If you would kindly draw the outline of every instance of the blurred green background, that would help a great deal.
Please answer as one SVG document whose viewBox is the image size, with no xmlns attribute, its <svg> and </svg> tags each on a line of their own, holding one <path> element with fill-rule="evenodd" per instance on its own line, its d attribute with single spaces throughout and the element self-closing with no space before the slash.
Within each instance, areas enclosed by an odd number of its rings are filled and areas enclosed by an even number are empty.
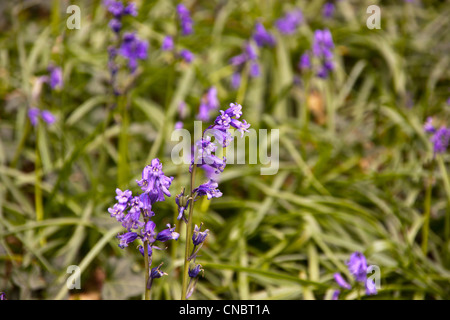
<svg viewBox="0 0 450 320">
<path fill-rule="evenodd" d="M 107 24 L 110 18 L 101 1 L 0 1 L 0 289 L 11 299 L 141 299 L 143 291 L 143 259 L 133 245 L 122 251 L 115 236 L 124 230 L 106 211 L 113 205 L 116 186 L 139 192 L 135 181 L 152 158 L 160 158 L 166 175 L 176 177 L 171 187 L 172 197 L 155 205 L 157 228 L 176 221 L 175 194 L 189 183 L 188 165 L 172 164 L 170 135 L 178 118 L 177 105 L 185 100 L 190 112 L 184 127 L 191 130 L 202 96 L 209 87 L 216 86 L 222 110 L 235 101 L 243 105 L 243 116 L 254 129 L 280 129 L 280 169 L 276 175 L 260 176 L 260 165 L 228 165 L 220 178 L 219 187 L 224 197 L 196 203 L 193 223 L 203 222 L 211 232 L 198 260 L 206 271 L 191 299 L 329 299 L 337 286 L 332 275 L 338 271 L 350 278 L 345 262 L 353 251 L 360 251 L 381 270 L 381 288 L 375 297 L 362 295 L 362 299 L 450 299 L 450 192 L 447 153 L 434 158 L 428 135 L 423 130 L 423 124 L 430 115 L 439 126 L 448 124 L 450 88 L 450 6 L 448 1 L 337 1 L 334 16 L 326 20 L 321 14 L 325 1 L 204 1 L 184 1 L 194 20 L 194 34 L 177 38 L 177 47 L 190 49 L 196 57 L 192 64 L 182 63 L 160 48 L 164 35 L 179 33 L 174 1 L 136 1 L 139 16 L 124 20 L 124 29 L 133 30 L 150 44 L 148 59 L 139 62 L 139 73 L 127 96 L 126 116 L 114 107 L 109 80 L 107 48 L 114 37 Z M 244 77 L 241 87 L 235 91 L 229 83 L 233 70 L 228 60 L 241 52 L 243 43 L 251 37 L 256 21 L 260 21 L 276 36 L 276 47 L 259 49 L 260 78 Z M 168 275 L 153 284 L 152 299 L 179 299 L 184 247 L 184 229 L 176 222 L 181 236 L 178 242 L 167 243 L 167 250 L 154 252 L 153 267 L 162 262 Z M 335 45 L 335 70 L 326 81 L 300 73 L 297 67 L 300 56 L 312 46 L 314 29 L 330 29 Z M 27 116 L 38 76 L 45 75 L 50 63 L 63 67 L 64 88 L 56 92 L 43 85 L 37 107 L 50 110 L 56 117 L 54 125 L 32 127 Z M 273 25 L 276 20 L 291 9 L 301 8 L 305 20 L 294 35 L 281 35 Z M 65 284 L 69 265 L 78 265 L 82 272 L 80 290 L 68 290 Z M 373 3 L 381 7 L 381 29 L 368 30 L 366 8 Z M 81 10 L 81 29 L 69 30 L 66 25 L 68 5 L 77 4 Z M 358 299 L 357 289 L 341 293 L 341 299 Z M 430 216 L 427 249 L 423 248 L 427 212 Z"/>
</svg>

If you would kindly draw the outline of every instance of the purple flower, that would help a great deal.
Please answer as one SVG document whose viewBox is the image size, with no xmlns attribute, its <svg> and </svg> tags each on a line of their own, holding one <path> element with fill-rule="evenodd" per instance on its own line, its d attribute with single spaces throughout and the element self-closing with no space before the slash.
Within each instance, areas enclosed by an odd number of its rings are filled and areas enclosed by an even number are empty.
<svg viewBox="0 0 450 320">
<path fill-rule="evenodd" d="M 116 33 L 119 33 L 121 29 L 122 25 L 121 21 L 119 19 L 115 18 L 114 18 L 110 20 L 109 25 L 110 29 Z"/>
<path fill-rule="evenodd" d="M 322 14 L 326 19 L 331 18 L 334 12 L 335 7 L 333 3 L 332 2 L 329 2 L 325 3 L 322 10 Z"/>
<path fill-rule="evenodd" d="M 216 110 L 219 106 L 219 102 L 217 96 L 217 89 L 213 86 L 208 89 L 208 90 L 204 96 L 202 97 L 200 106 L 199 107 L 199 112 L 197 115 L 197 119 L 201 120 L 202 121 L 208 121 L 211 119 L 210 118 L 209 114 L 211 110 Z"/>
<path fill-rule="evenodd" d="M 253 62 L 250 66 L 250 73 L 249 71 L 250 76 L 254 78 L 259 76 L 260 75 L 260 71 L 259 64 L 257 62 Z"/>
<path fill-rule="evenodd" d="M 253 34 L 253 38 L 258 46 L 261 47 L 265 46 L 269 46 L 271 47 L 275 45 L 275 39 L 273 35 L 266 31 L 265 27 L 260 23 L 255 24 L 255 29 Z"/>
<path fill-rule="evenodd" d="M 108 208 L 108 212 L 110 213 L 110 216 L 116 218 L 116 219 L 118 222 L 122 222 L 124 218 L 124 212 L 126 205 L 120 204 L 116 204 L 112 207 L 114 208 Z"/>
<path fill-rule="evenodd" d="M 0 292 L 0 301 L 7 300 L 6 298 L 6 294 L 4 292 Z"/>
<path fill-rule="evenodd" d="M 141 229 L 142 242 L 143 241 L 149 241 L 149 243 L 151 243 L 155 242 L 155 234 L 156 236 L 155 228 L 156 226 L 154 222 L 150 220 L 145 224 L 145 225 L 143 229 Z"/>
<path fill-rule="evenodd" d="M 40 110 L 37 108 L 33 108 L 35 107 L 28 109 L 28 116 L 30 121 L 33 126 L 35 126 L 37 125 L 40 113 Z"/>
<path fill-rule="evenodd" d="M 137 16 L 137 8 L 135 3 L 133 2 L 132 2 L 128 4 L 123 11 L 123 14 L 126 15 Z"/>
<path fill-rule="evenodd" d="M 334 278 L 338 285 L 343 288 L 346 289 L 350 290 L 351 289 L 351 285 L 344 279 L 340 273 L 335 273 L 334 276 Z"/>
<path fill-rule="evenodd" d="M 143 60 L 147 58 L 148 42 L 138 39 L 135 33 L 125 33 L 123 37 L 122 43 L 119 49 L 119 54 L 121 54 L 124 58 L 128 59 L 128 64 L 131 71 L 134 72 L 137 67 L 137 59 Z"/>
<path fill-rule="evenodd" d="M 217 190 L 218 184 L 215 180 L 210 179 L 208 182 L 201 185 L 197 188 L 194 189 L 194 192 L 196 192 L 198 196 L 205 196 L 206 194 L 208 201 L 212 198 L 217 198 L 222 196 L 222 192 L 218 189 Z"/>
<path fill-rule="evenodd" d="M 180 57 L 187 63 L 191 63 L 193 61 L 194 57 L 194 56 L 192 52 L 186 49 L 182 49 L 179 53 Z"/>
<path fill-rule="evenodd" d="M 293 34 L 301 23 L 303 22 L 303 15 L 301 11 L 302 10 L 297 9 L 290 12 L 286 13 L 286 15 L 275 22 L 275 24 L 279 31 L 284 34 Z"/>
<path fill-rule="evenodd" d="M 160 278 L 165 275 L 167 275 L 167 273 L 161 271 L 160 269 L 162 264 L 161 264 L 157 267 L 152 268 L 151 273 L 151 275 L 150 275 L 152 279 L 159 278 Z"/>
<path fill-rule="evenodd" d="M 313 55 L 321 62 L 321 65 L 316 73 L 318 77 L 323 78 L 328 77 L 329 72 L 334 70 L 334 65 L 332 61 L 333 57 L 333 53 L 334 45 L 331 33 L 327 28 L 323 30 L 316 30 L 314 34 L 314 38 L 312 48 Z"/>
<path fill-rule="evenodd" d="M 149 244 L 148 245 L 148 256 L 151 257 L 152 255 L 152 251 L 153 251 L 152 249 L 156 247 L 154 247 Z M 145 251 L 142 245 L 140 245 L 139 244 L 138 249 L 142 256 L 144 256 L 145 252 Z"/>
<path fill-rule="evenodd" d="M 104 4 L 107 8 L 107 9 L 112 15 L 116 17 L 120 17 L 123 13 L 124 9 L 123 3 L 121 1 L 109 0 L 105 0 L 104 3 Z"/>
<path fill-rule="evenodd" d="M 121 191 L 119 188 L 116 188 L 116 195 L 115 199 L 121 204 L 126 204 L 131 199 L 132 193 L 130 190 Z"/>
<path fill-rule="evenodd" d="M 434 133 L 436 132 L 436 128 L 432 125 L 433 120 L 432 117 L 428 117 L 424 125 L 424 131 L 428 133 Z"/>
<path fill-rule="evenodd" d="M 120 235 L 120 234 L 116 237 L 119 238 L 120 242 L 118 246 L 123 249 L 123 248 L 128 247 L 129 243 L 133 242 L 138 236 L 137 233 L 133 232 L 127 232 L 127 233 Z"/>
<path fill-rule="evenodd" d="M 170 224 L 167 224 L 167 229 L 164 230 L 158 233 L 156 240 L 161 242 L 165 242 L 169 240 L 177 240 L 179 237 L 179 233 L 175 232 L 175 226 L 171 228 Z"/>
<path fill-rule="evenodd" d="M 187 222 L 185 216 L 184 217 L 184 212 L 187 208 L 190 200 L 185 196 L 185 190 L 183 189 L 181 193 L 177 195 L 175 201 L 178 207 L 178 215 L 177 220 L 181 220 L 182 219 L 186 222 Z"/>
<path fill-rule="evenodd" d="M 301 71 L 307 70 L 311 68 L 312 67 L 311 62 L 310 56 L 308 53 L 304 53 L 300 58 L 299 64 L 298 66 Z"/>
<path fill-rule="evenodd" d="M 334 291 L 332 296 L 331 300 L 337 300 L 339 299 L 340 289 L 339 291 L 338 289 Z"/>
<path fill-rule="evenodd" d="M 377 289 L 375 284 L 373 280 L 371 279 L 367 279 L 365 283 L 366 293 L 368 295 L 376 295 L 377 293 Z"/>
<path fill-rule="evenodd" d="M 434 153 L 443 153 L 447 150 L 450 140 L 450 128 L 446 128 L 444 126 L 438 129 L 437 129 L 433 136 L 429 139 L 433 144 Z"/>
<path fill-rule="evenodd" d="M 143 226 L 144 224 L 143 222 L 139 220 L 140 218 L 140 209 L 135 207 L 132 207 L 132 209 L 125 216 L 121 222 L 122 222 L 122 226 L 128 230 L 129 231 L 133 229 L 138 229 L 138 228 Z"/>
<path fill-rule="evenodd" d="M 193 31 L 193 22 L 190 16 L 190 13 L 188 9 L 182 4 L 178 4 L 176 9 L 179 19 L 180 24 L 182 31 L 182 35 L 186 36 L 187 35 L 191 34 Z"/>
<path fill-rule="evenodd" d="M 165 176 L 162 170 L 162 165 L 158 158 L 152 160 L 151 164 L 145 167 L 142 173 L 142 179 L 137 181 L 138 184 L 145 193 L 149 194 L 151 203 L 158 201 L 165 201 L 164 195 L 170 197 L 171 195 L 168 189 L 173 181 L 173 177 L 169 177 Z"/>
<path fill-rule="evenodd" d="M 169 51 L 173 50 L 174 46 L 173 38 L 170 36 L 166 36 L 163 40 L 161 48 L 164 51 Z"/>
<path fill-rule="evenodd" d="M 365 257 L 362 253 L 358 252 L 353 252 L 355 253 L 352 253 L 348 262 L 347 263 L 348 268 L 350 272 L 355 278 L 356 281 L 363 282 L 366 280 L 367 274 L 367 262 Z"/>
<path fill-rule="evenodd" d="M 234 72 L 231 78 L 231 84 L 234 89 L 236 89 L 240 87 L 241 80 L 241 76 L 239 72 Z"/>
<path fill-rule="evenodd" d="M 50 80 L 49 78 L 50 83 L 50 87 L 53 89 L 61 89 L 63 85 L 62 73 L 62 69 L 61 68 L 56 66 L 50 65 L 48 68 L 48 69 L 50 73 Z"/>
<path fill-rule="evenodd" d="M 192 239 L 194 245 L 197 246 L 203 243 L 208 235 L 209 230 L 207 228 L 206 230 L 202 232 L 201 230 L 202 226 L 202 223 L 199 228 L 197 225 L 195 225 L 193 234 Z"/>
<path fill-rule="evenodd" d="M 177 121 L 174 126 L 174 129 L 182 129 L 183 127 L 183 122 L 181 121 Z"/>
<path fill-rule="evenodd" d="M 189 267 L 188 273 L 190 278 L 194 278 L 198 276 L 198 275 L 202 270 L 202 272 L 205 270 L 203 270 L 201 265 L 199 264 L 197 265 L 193 268 Z"/>
<path fill-rule="evenodd" d="M 152 210 L 152 200 L 149 194 L 145 193 L 144 193 L 139 196 L 139 205 L 138 203 L 139 208 L 143 210 L 145 218 L 146 217 L 151 217 L 155 215 L 155 214 Z"/>
</svg>

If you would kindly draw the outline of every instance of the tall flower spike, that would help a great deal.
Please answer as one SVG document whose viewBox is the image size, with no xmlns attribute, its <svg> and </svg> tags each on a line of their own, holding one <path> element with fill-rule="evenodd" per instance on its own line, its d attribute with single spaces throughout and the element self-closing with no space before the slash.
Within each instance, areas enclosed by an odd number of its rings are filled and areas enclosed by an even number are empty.
<svg viewBox="0 0 450 320">
<path fill-rule="evenodd" d="M 193 21 L 191 18 L 189 10 L 188 10 L 184 4 L 178 4 L 176 9 L 179 18 L 180 26 L 182 30 L 182 35 L 185 36 L 191 34 L 193 31 Z"/>
</svg>

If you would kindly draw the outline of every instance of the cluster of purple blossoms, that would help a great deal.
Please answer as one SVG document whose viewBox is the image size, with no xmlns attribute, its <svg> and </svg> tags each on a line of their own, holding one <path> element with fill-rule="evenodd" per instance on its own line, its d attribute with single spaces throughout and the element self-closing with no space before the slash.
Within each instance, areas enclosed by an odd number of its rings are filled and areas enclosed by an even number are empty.
<svg viewBox="0 0 450 320">
<path fill-rule="evenodd" d="M 447 149 L 450 142 L 450 128 L 443 126 L 442 127 L 438 129 L 433 126 L 432 121 L 433 121 L 431 117 L 428 117 L 425 123 L 424 127 L 424 131 L 428 133 L 432 134 L 430 141 L 432 142 L 433 146 L 434 154 L 441 153 L 439 154 L 445 153 Z"/>
<path fill-rule="evenodd" d="M 209 121 L 210 119 L 210 111 L 219 109 L 219 102 L 217 96 L 217 89 L 213 86 L 211 86 L 203 96 L 201 100 L 201 103 L 199 107 L 199 112 L 197 115 L 197 119 L 203 121 Z"/>
<path fill-rule="evenodd" d="M 154 203 L 161 201 L 165 201 L 165 196 L 170 197 L 169 188 L 174 178 L 165 176 L 162 170 L 162 165 L 158 159 L 153 159 L 151 165 L 147 165 L 142 172 L 142 179 L 136 181 L 143 193 L 137 196 L 133 196 L 131 190 L 124 190 L 116 189 L 116 198 L 117 202 L 113 207 L 108 209 L 111 216 L 121 223 L 123 227 L 127 229 L 126 233 L 118 235 L 119 243 L 119 248 L 124 248 L 139 238 L 144 244 L 148 242 L 148 256 L 152 258 L 153 249 L 161 249 L 153 244 L 157 241 L 164 242 L 171 240 L 177 240 L 179 236 L 175 229 L 168 224 L 166 229 L 157 233 L 155 232 L 156 225 L 150 218 L 156 214 L 151 210 Z M 141 244 L 137 247 L 143 256 L 145 251 Z M 159 267 L 155 270 L 160 274 Z"/>
<path fill-rule="evenodd" d="M 300 9 L 296 9 L 292 11 L 287 13 L 283 17 L 278 19 L 275 23 L 276 26 L 279 31 L 283 34 L 293 34 L 302 23 L 303 21 L 303 15 Z"/>
<path fill-rule="evenodd" d="M 113 16 L 109 23 L 111 30 L 118 34 L 121 30 L 122 24 L 121 20 L 123 16 L 129 15 L 133 16 L 137 16 L 137 11 L 135 3 L 129 3 L 126 7 L 122 2 L 118 0 L 104 0 L 104 5 L 106 8 Z"/>
<path fill-rule="evenodd" d="M 274 46 L 276 42 L 275 38 L 272 34 L 268 32 L 262 24 L 258 22 L 255 26 L 255 29 L 252 36 L 258 46 L 261 47 L 267 46 L 272 47 Z"/>
<path fill-rule="evenodd" d="M 334 71 L 333 55 L 334 44 L 331 33 L 327 28 L 323 30 L 316 30 L 314 34 L 314 38 L 312 48 L 312 54 L 319 62 L 318 69 L 316 73 L 317 76 L 324 79 L 328 77 L 329 72 Z M 299 66 L 300 70 L 304 71 L 312 68 L 311 55 L 309 51 L 303 54 L 300 59 Z"/>
<path fill-rule="evenodd" d="M 111 77 L 111 84 L 116 95 L 121 95 L 116 85 L 117 72 L 119 71 L 119 67 L 116 62 L 116 58 L 119 54 L 128 61 L 128 67 L 132 74 L 137 70 L 137 61 L 146 59 L 148 55 L 148 49 L 149 45 L 147 41 L 139 39 L 134 31 L 125 33 L 121 37 L 122 25 L 122 18 L 125 16 L 137 16 L 137 9 L 135 3 L 130 3 L 125 6 L 120 0 L 104 0 L 103 4 L 113 17 L 108 24 L 116 36 L 116 44 L 108 47 L 108 67 Z"/>
<path fill-rule="evenodd" d="M 38 125 L 37 124 L 40 117 L 47 125 L 52 125 L 55 121 L 55 117 L 50 111 L 46 110 L 41 111 L 40 109 L 33 107 L 29 109 L 28 114 L 29 119 L 32 125 L 34 126 Z"/>
<path fill-rule="evenodd" d="M 181 29 L 184 36 L 189 35 L 193 32 L 193 21 L 190 15 L 190 13 L 186 6 L 182 4 L 178 4 L 176 8 L 180 24 Z"/>
<path fill-rule="evenodd" d="M 123 36 L 122 42 L 118 52 L 121 55 L 128 60 L 128 65 L 131 72 L 134 73 L 137 67 L 137 59 L 143 60 L 147 58 L 148 52 L 148 45 L 149 47 L 148 41 L 140 40 L 133 31 L 129 33 L 125 33 Z"/>
<path fill-rule="evenodd" d="M 260 75 L 260 68 L 257 59 L 258 55 L 253 45 L 249 42 L 247 42 L 244 47 L 244 49 L 242 53 L 231 58 L 230 63 L 234 68 L 235 70 L 232 76 L 231 80 L 231 84 L 234 89 L 236 89 L 240 86 L 241 78 L 241 71 L 248 62 L 250 65 L 249 73 L 250 77 L 255 78 Z"/>
<path fill-rule="evenodd" d="M 373 295 L 377 294 L 377 289 L 375 283 L 371 279 L 367 279 L 367 273 L 368 269 L 367 262 L 365 256 L 359 252 L 355 252 L 351 254 L 349 261 L 347 261 L 348 270 L 352 275 L 357 282 L 364 283 L 367 295 Z M 342 288 L 347 290 L 351 290 L 352 286 L 346 281 L 340 273 L 335 273 L 334 278 L 338 285 Z M 332 299 L 334 300 L 338 300 L 340 292 L 340 290 L 335 290 Z"/>
</svg>

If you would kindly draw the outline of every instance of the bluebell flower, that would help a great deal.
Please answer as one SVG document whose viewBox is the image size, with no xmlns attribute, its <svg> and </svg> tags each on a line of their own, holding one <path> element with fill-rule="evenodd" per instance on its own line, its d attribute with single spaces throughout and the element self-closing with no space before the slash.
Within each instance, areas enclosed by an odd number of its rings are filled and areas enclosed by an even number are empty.
<svg viewBox="0 0 450 320">
<path fill-rule="evenodd" d="M 144 228 L 141 229 L 142 242 L 143 241 L 149 241 L 149 243 L 151 243 L 155 242 L 155 234 L 156 236 L 155 228 L 156 226 L 154 222 L 150 220 L 146 222 Z"/>
<path fill-rule="evenodd" d="M 162 170 L 162 165 L 158 158 L 152 160 L 151 164 L 145 167 L 142 173 L 142 179 L 136 181 L 142 190 L 149 195 L 152 203 L 165 200 L 164 195 L 170 197 L 171 195 L 168 189 L 173 181 L 173 177 L 169 177 L 165 176 Z"/>
<path fill-rule="evenodd" d="M 262 24 L 258 22 L 255 26 L 255 29 L 253 34 L 253 38 L 258 46 L 261 47 L 266 46 L 270 46 L 270 47 L 274 46 L 276 42 L 274 36 L 268 32 Z"/>
<path fill-rule="evenodd" d="M 57 89 L 61 89 L 63 85 L 63 81 L 62 70 L 60 67 L 52 65 L 51 64 L 48 68 L 48 69 L 50 73 L 49 83 L 51 88 L 56 90 Z"/>
<path fill-rule="evenodd" d="M 203 96 L 201 100 L 201 103 L 199 108 L 199 112 L 197 115 L 197 119 L 198 119 L 202 121 L 209 121 L 210 119 L 210 111 L 215 110 L 219 107 L 219 102 L 217 96 L 217 89 L 213 86 L 211 86 Z"/>
<path fill-rule="evenodd" d="M 176 9 L 179 18 L 180 26 L 182 31 L 182 35 L 185 36 L 191 34 L 193 31 L 193 21 L 191 18 L 189 10 L 182 4 L 178 4 Z"/>
<path fill-rule="evenodd" d="M 348 268 L 350 272 L 354 277 L 356 281 L 362 282 L 366 280 L 367 274 L 367 262 L 365 256 L 360 252 L 356 252 L 352 253 L 348 262 L 347 263 Z"/>
<path fill-rule="evenodd" d="M 4 292 L 0 292 L 0 301 L 7 300 L 6 298 L 6 294 Z"/>
<path fill-rule="evenodd" d="M 116 219 L 118 222 L 122 222 L 124 218 L 124 212 L 126 205 L 117 203 L 112 207 L 114 208 L 108 208 L 108 212 L 110 213 L 110 216 L 116 218 Z"/>
<path fill-rule="evenodd" d="M 149 46 L 147 41 L 141 40 L 137 37 L 135 33 L 125 33 L 123 37 L 121 46 L 118 51 L 120 55 L 121 55 L 128 60 L 128 65 L 131 72 L 135 71 L 137 67 L 137 60 L 143 60 L 147 58 L 148 50 L 148 46 Z"/>
<path fill-rule="evenodd" d="M 323 7 L 322 11 L 322 15 L 327 19 L 332 17 L 335 9 L 335 5 L 331 2 L 326 2 Z"/>
<path fill-rule="evenodd" d="M 377 290 L 376 285 L 372 279 L 367 279 L 365 283 L 366 295 L 375 295 L 377 294 Z"/>
<path fill-rule="evenodd" d="M 175 232 L 175 226 L 173 227 L 170 226 L 170 224 L 167 224 L 167 229 L 164 230 L 158 233 L 156 240 L 161 242 L 165 242 L 169 240 L 177 240 L 179 237 L 179 233 Z"/>
<path fill-rule="evenodd" d="M 203 243 L 208 235 L 209 230 L 207 229 L 203 231 L 201 231 L 202 225 L 201 223 L 200 227 L 196 225 L 195 225 L 193 234 L 192 239 L 194 245 L 197 246 Z"/>
<path fill-rule="evenodd" d="M 190 201 L 185 194 L 185 189 L 183 189 L 181 193 L 177 195 L 175 201 L 178 207 L 178 215 L 177 220 L 181 220 L 182 219 L 186 222 L 187 222 L 186 217 L 185 219 L 184 213 L 188 206 Z"/>
<path fill-rule="evenodd" d="M 285 14 L 285 16 L 277 20 L 275 23 L 276 26 L 279 31 L 284 34 L 293 34 L 303 21 L 303 15 L 301 11 L 302 10 L 296 9 L 292 11 Z"/>
<path fill-rule="evenodd" d="M 434 133 L 436 132 L 436 128 L 434 127 L 432 123 L 433 121 L 432 117 L 428 117 L 424 125 L 424 131 L 428 133 Z"/>
<path fill-rule="evenodd" d="M 338 300 L 340 292 L 341 291 L 337 289 L 337 290 L 334 291 L 332 296 L 331 300 Z"/>
<path fill-rule="evenodd" d="M 236 72 L 232 74 L 231 80 L 231 84 L 234 90 L 240 87 L 241 80 L 241 76 L 239 72 Z"/>
<path fill-rule="evenodd" d="M 109 24 L 108 24 L 112 31 L 116 32 L 114 33 L 119 33 L 121 29 L 122 25 L 121 21 L 119 19 L 115 18 L 114 18 L 110 20 Z"/>
<path fill-rule="evenodd" d="M 128 247 L 129 244 L 134 241 L 138 237 L 137 233 L 133 232 L 128 232 L 121 235 L 120 234 L 116 237 L 119 238 L 120 242 L 118 246 L 123 249 L 123 248 Z"/>
<path fill-rule="evenodd" d="M 351 285 L 344 279 L 340 273 L 335 273 L 334 276 L 335 281 L 336 281 L 339 286 L 345 289 L 351 289 Z"/>
<path fill-rule="evenodd" d="M 118 188 L 116 188 L 116 195 L 115 199 L 121 204 L 126 204 L 130 200 L 132 196 L 132 192 L 129 190 L 122 191 Z"/>
<path fill-rule="evenodd" d="M 304 53 L 300 58 L 300 60 L 298 66 L 301 71 L 302 71 L 306 70 L 311 69 L 312 65 L 311 66 L 311 61 L 309 53 Z"/>
<path fill-rule="evenodd" d="M 160 278 L 165 275 L 167 275 L 167 273 L 161 271 L 160 269 L 162 265 L 161 263 L 159 266 L 152 268 L 151 273 L 151 278 L 153 279 Z"/>
<path fill-rule="evenodd" d="M 450 141 L 450 128 L 447 128 L 444 126 L 440 128 L 436 130 L 436 131 L 433 135 L 430 140 L 433 144 L 434 153 L 436 154 L 438 153 L 442 154 L 443 152 L 444 154 L 447 149 Z"/>
<path fill-rule="evenodd" d="M 331 70 L 332 72 L 334 68 L 333 62 L 332 64 L 334 44 L 331 33 L 327 28 L 323 30 L 316 30 L 314 34 L 314 38 L 312 48 L 313 55 L 320 61 L 320 66 L 317 72 L 317 76 L 321 78 L 326 78 Z"/>
<path fill-rule="evenodd" d="M 119 17 L 123 14 L 124 8 L 124 6 L 122 2 L 121 1 L 109 0 L 104 0 L 104 4 L 109 12 L 115 17 Z"/>
<path fill-rule="evenodd" d="M 192 62 L 194 58 L 194 54 L 190 51 L 186 49 L 182 49 L 179 53 L 179 55 L 186 63 L 190 63 Z"/>
<path fill-rule="evenodd" d="M 133 209 L 128 212 L 122 220 L 122 226 L 128 230 L 129 232 L 133 229 L 138 229 L 138 228 L 143 226 L 144 224 L 140 219 L 140 210 L 138 209 Z"/>
<path fill-rule="evenodd" d="M 164 51 L 169 51 L 173 50 L 174 46 L 173 38 L 170 36 L 165 36 L 162 43 L 161 48 Z"/>
<path fill-rule="evenodd" d="M 40 114 L 40 110 L 37 108 L 33 107 L 28 110 L 28 116 L 30 121 L 33 126 L 35 126 L 37 125 Z"/>
<path fill-rule="evenodd" d="M 198 276 L 199 273 L 205 271 L 201 268 L 203 267 L 199 264 L 197 264 L 194 268 L 189 267 L 188 274 L 190 278 L 194 278 Z"/>
</svg>

